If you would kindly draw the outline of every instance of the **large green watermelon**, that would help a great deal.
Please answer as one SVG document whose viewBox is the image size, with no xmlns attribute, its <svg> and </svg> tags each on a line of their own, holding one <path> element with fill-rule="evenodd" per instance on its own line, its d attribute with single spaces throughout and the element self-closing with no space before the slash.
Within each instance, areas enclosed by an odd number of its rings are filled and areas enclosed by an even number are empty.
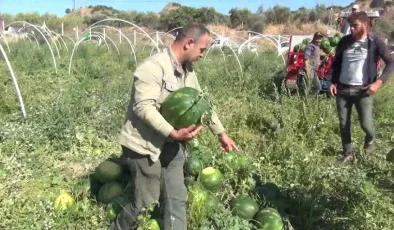
<svg viewBox="0 0 394 230">
<path fill-rule="evenodd" d="M 386 156 L 386 160 L 392 163 L 394 163 L 394 149 L 390 150 L 388 154 Z"/>
<path fill-rule="evenodd" d="M 204 165 L 202 161 L 198 155 L 191 155 L 186 161 L 184 166 L 185 166 L 186 171 L 191 175 L 194 176 L 198 175 L 202 169 L 203 169 Z"/>
<path fill-rule="evenodd" d="M 223 174 L 221 173 L 219 169 L 216 169 L 212 167 L 207 167 L 202 170 L 200 174 L 200 179 L 201 183 L 206 189 L 211 191 L 215 191 L 221 187 L 223 182 L 224 178 Z"/>
<path fill-rule="evenodd" d="M 340 37 L 334 36 L 335 37 L 331 37 L 329 41 L 330 41 L 330 46 L 335 47 L 337 46 L 340 40 Z"/>
<path fill-rule="evenodd" d="M 312 40 L 310 38 L 306 38 L 304 39 L 303 39 L 302 43 L 306 45 L 308 45 Z"/>
<path fill-rule="evenodd" d="M 183 87 L 175 91 L 170 94 L 161 105 L 160 111 L 164 118 L 176 129 L 184 128 L 194 124 L 201 124 L 203 119 L 206 114 L 208 119 L 212 113 L 211 107 L 208 101 L 203 94 L 196 89 L 191 87 Z"/>
<path fill-rule="evenodd" d="M 246 195 L 240 195 L 230 201 L 230 206 L 233 214 L 238 216 L 244 219 L 249 220 L 253 219 L 253 218 L 258 211 L 259 209 L 258 205 L 256 201 L 250 197 Z"/>
<path fill-rule="evenodd" d="M 282 219 L 282 218 L 278 211 L 272 208 L 265 208 L 259 211 L 258 211 L 254 218 L 257 222 L 256 224 L 260 230 L 282 230 L 284 229 L 284 225 Z"/>
<path fill-rule="evenodd" d="M 107 204 L 106 209 L 106 215 L 109 220 L 114 220 L 118 214 L 122 211 L 124 206 L 126 205 L 128 201 L 129 200 L 122 196 L 118 196 L 109 203 Z"/>
<path fill-rule="evenodd" d="M 302 43 L 300 43 L 299 46 L 299 50 L 300 52 L 304 52 L 307 46 L 306 44 Z"/>
<path fill-rule="evenodd" d="M 328 39 L 324 38 L 321 40 L 320 47 L 320 48 L 324 50 L 328 48 L 329 46 L 330 48 L 330 41 Z"/>
<path fill-rule="evenodd" d="M 343 37 L 343 33 L 339 32 L 334 35 L 336 37 L 342 38 Z"/>
<path fill-rule="evenodd" d="M 123 171 L 123 170 L 122 166 L 114 162 L 107 160 L 99 164 L 97 168 L 96 167 L 95 172 L 94 174 L 96 179 L 103 183 L 109 183 L 107 182 L 115 181 L 121 178 Z"/>
<path fill-rule="evenodd" d="M 98 193 L 98 201 L 103 203 L 106 204 L 107 204 L 117 197 L 122 194 L 123 190 L 123 185 L 119 182 L 109 182 L 100 187 L 100 189 Z"/>
</svg>

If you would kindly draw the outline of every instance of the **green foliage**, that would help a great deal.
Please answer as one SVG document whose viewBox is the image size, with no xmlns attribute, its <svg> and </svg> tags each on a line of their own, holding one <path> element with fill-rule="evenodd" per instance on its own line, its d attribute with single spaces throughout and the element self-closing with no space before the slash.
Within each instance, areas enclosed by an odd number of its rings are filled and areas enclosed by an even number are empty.
<svg viewBox="0 0 394 230">
<path fill-rule="evenodd" d="M 338 121 L 334 98 L 322 95 L 314 97 L 297 93 L 291 94 L 281 87 L 284 66 L 281 58 L 274 52 L 263 52 L 257 56 L 246 53 L 240 57 L 243 71 L 242 78 L 235 58 L 229 55 L 224 61 L 220 53 L 211 53 L 207 58 L 196 63 L 195 67 L 201 86 L 208 88 L 221 121 L 240 149 L 238 153 L 250 157 L 251 163 L 243 170 L 235 170 L 235 164 L 227 161 L 226 154 L 219 149 L 217 138 L 206 127 L 198 136 L 198 144 L 207 148 L 210 159 L 207 163 L 220 169 L 224 177 L 224 187 L 214 194 L 221 200 L 211 215 L 194 213 L 189 226 L 200 226 L 203 230 L 230 229 L 255 229 L 254 224 L 233 215 L 228 207 L 230 200 L 240 194 L 246 194 L 255 198 L 255 187 L 262 187 L 269 182 L 278 186 L 281 195 L 265 193 L 258 201 L 260 207 L 275 207 L 281 214 L 286 224 L 290 223 L 295 229 L 393 229 L 394 195 L 392 191 L 394 166 L 383 158 L 393 147 L 394 137 L 392 131 L 394 104 L 390 97 L 393 93 L 391 80 L 381 88 L 375 98 L 376 104 L 375 109 L 378 141 L 378 151 L 370 156 L 356 150 L 358 164 L 347 167 L 335 166 L 336 156 L 341 151 Z M 108 229 L 108 221 L 105 214 L 105 209 L 92 198 L 83 198 L 67 211 L 60 213 L 53 211 L 53 202 L 61 191 L 68 191 L 79 183 L 79 178 L 93 171 L 96 166 L 111 154 L 119 155 L 120 151 L 117 136 L 123 123 L 130 96 L 131 83 L 135 64 L 128 50 L 121 46 L 121 54 L 87 43 L 82 43 L 75 54 L 70 75 L 68 71 L 69 53 L 63 49 L 57 59 L 59 70 L 55 72 L 47 46 L 21 42 L 10 44 L 11 53 L 7 53 L 16 73 L 24 98 L 28 116 L 27 120 L 22 119 L 14 88 L 5 64 L 0 62 L 0 210 L 0 229 L 30 229 L 61 229 L 65 226 L 74 229 Z M 364 136 L 354 111 L 352 121 L 355 147 L 362 147 Z M 150 49 L 136 53 L 139 62 L 149 55 Z M 201 209 L 196 202 L 192 208 Z"/>
</svg>

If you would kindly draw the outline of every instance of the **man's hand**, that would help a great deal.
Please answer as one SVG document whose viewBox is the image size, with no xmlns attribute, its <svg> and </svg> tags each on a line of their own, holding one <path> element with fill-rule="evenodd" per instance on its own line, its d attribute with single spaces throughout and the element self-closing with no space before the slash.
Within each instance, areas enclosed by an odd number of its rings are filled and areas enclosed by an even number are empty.
<svg viewBox="0 0 394 230">
<path fill-rule="evenodd" d="M 186 142 L 194 138 L 202 129 L 202 125 L 201 124 L 197 126 L 193 125 L 192 125 L 186 128 L 184 128 L 177 130 L 174 129 L 170 134 L 170 137 L 175 140 L 177 141 L 181 141 Z"/>
<path fill-rule="evenodd" d="M 219 133 L 219 137 L 221 145 L 221 149 L 227 152 L 231 152 L 231 151 L 235 150 L 239 151 L 238 148 L 230 137 L 224 132 L 223 131 L 220 135 Z"/>
<path fill-rule="evenodd" d="M 366 91 L 367 89 L 367 94 L 370 95 L 372 95 L 376 93 L 379 89 L 383 82 L 381 81 L 383 80 L 378 79 L 377 81 L 365 87 Z"/>
<path fill-rule="evenodd" d="M 331 95 L 335 96 L 337 93 L 337 88 L 335 84 L 331 84 L 330 87 L 330 91 Z"/>
</svg>

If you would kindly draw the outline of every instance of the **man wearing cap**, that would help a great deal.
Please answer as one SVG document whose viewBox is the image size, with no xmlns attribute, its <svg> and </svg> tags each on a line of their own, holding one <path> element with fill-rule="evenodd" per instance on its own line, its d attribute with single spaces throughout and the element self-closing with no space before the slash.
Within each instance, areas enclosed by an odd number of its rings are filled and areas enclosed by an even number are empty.
<svg viewBox="0 0 394 230">
<path fill-rule="evenodd" d="M 320 58 L 325 55 L 325 53 L 321 51 L 320 46 L 321 40 L 324 36 L 320 32 L 316 32 L 313 37 L 312 41 L 311 42 L 307 47 L 304 53 L 304 58 L 305 68 L 308 70 L 306 71 L 310 70 L 310 72 L 312 79 L 312 83 L 314 90 L 314 92 L 318 94 L 321 90 L 321 86 L 320 81 L 317 74 L 318 69 L 320 65 Z"/>
<path fill-rule="evenodd" d="M 351 12 L 351 14 L 353 14 L 357 12 L 358 12 L 359 8 L 359 5 L 358 4 L 354 4 L 352 7 Z"/>
</svg>

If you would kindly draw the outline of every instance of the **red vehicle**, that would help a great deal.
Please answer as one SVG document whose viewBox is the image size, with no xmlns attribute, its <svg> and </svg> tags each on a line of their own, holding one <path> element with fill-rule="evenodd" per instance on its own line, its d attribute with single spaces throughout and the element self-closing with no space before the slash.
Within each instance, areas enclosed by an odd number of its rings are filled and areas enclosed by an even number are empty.
<svg viewBox="0 0 394 230">
<path fill-rule="evenodd" d="M 287 88 L 291 89 L 295 89 L 299 88 L 303 86 L 305 81 L 304 80 L 306 73 L 305 74 L 304 51 L 293 51 L 296 44 L 300 44 L 305 38 L 309 38 L 313 36 L 313 35 L 309 36 L 290 36 L 290 43 L 289 50 L 287 53 L 287 66 L 285 80 L 285 84 Z M 328 55 L 321 58 L 321 64 L 317 72 L 321 85 L 321 91 L 328 91 L 330 83 L 330 70 L 334 57 L 333 55 Z"/>
</svg>

